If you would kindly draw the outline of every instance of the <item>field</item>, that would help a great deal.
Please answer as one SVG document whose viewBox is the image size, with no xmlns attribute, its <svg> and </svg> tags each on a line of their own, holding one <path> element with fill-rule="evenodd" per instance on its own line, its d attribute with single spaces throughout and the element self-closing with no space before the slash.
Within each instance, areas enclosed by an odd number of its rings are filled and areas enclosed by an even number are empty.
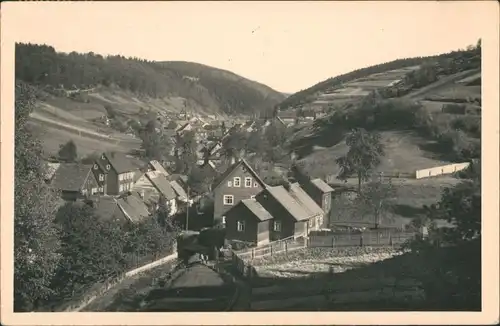
<svg viewBox="0 0 500 326">
<path fill-rule="evenodd" d="M 382 159 L 381 165 L 377 167 L 377 172 L 383 172 L 387 174 L 399 173 L 413 173 L 417 170 L 451 163 L 440 159 L 436 155 L 424 149 L 431 143 L 411 132 L 386 131 L 381 133 L 382 141 L 385 146 L 386 155 Z M 346 154 L 348 150 L 348 148 L 344 141 L 331 147 L 318 147 L 309 155 L 299 161 L 306 171 L 310 173 L 312 177 L 318 177 L 325 178 L 330 175 L 338 175 L 340 169 L 335 162 L 336 159 Z"/>
</svg>

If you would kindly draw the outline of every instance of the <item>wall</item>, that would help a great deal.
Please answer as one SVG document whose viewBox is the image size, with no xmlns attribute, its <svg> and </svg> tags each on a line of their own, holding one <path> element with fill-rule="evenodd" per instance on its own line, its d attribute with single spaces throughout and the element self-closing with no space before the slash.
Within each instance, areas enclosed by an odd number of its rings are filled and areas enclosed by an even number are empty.
<svg viewBox="0 0 500 326">
<path fill-rule="evenodd" d="M 252 213 L 247 210 L 245 206 L 239 204 L 226 213 L 226 238 L 232 240 L 238 240 L 246 242 L 257 242 L 257 224 L 256 217 Z M 245 230 L 241 232 L 237 230 L 237 225 L 238 221 L 244 221 L 245 225 Z"/>
<path fill-rule="evenodd" d="M 440 166 L 427 169 L 417 170 L 415 173 L 415 178 L 418 179 L 446 174 L 451 174 L 455 172 L 463 170 L 468 168 L 470 164 L 469 162 L 464 162 L 466 163 L 458 163 Z"/>
</svg>

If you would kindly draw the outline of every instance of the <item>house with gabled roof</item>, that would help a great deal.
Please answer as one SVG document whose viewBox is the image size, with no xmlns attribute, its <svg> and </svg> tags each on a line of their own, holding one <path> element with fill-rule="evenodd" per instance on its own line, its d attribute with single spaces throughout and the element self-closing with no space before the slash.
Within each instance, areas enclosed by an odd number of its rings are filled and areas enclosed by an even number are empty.
<svg viewBox="0 0 500 326">
<path fill-rule="evenodd" d="M 264 189 L 266 185 L 246 160 L 240 159 L 233 164 L 214 181 L 212 188 L 214 196 L 214 213 L 213 220 L 214 224 L 225 224 L 225 213 L 234 206 L 243 200 L 252 198 Z"/>
<path fill-rule="evenodd" d="M 309 231 L 309 221 L 315 217 L 315 214 L 305 207 L 296 199 L 282 186 L 278 186 L 272 187 L 268 186 L 261 192 L 254 197 L 273 217 L 270 233 L 270 239 L 273 241 L 290 237 L 297 237 L 306 236 Z"/>
<path fill-rule="evenodd" d="M 57 162 L 46 162 L 43 176 L 46 183 L 50 183 L 52 180 L 55 174 L 61 163 Z"/>
<path fill-rule="evenodd" d="M 322 228 L 325 214 L 323 210 L 305 191 L 305 190 L 300 187 L 299 183 L 291 183 L 289 187 L 288 191 L 295 200 L 311 214 L 309 221 L 308 231 Z"/>
<path fill-rule="evenodd" d="M 116 204 L 117 202 L 118 207 L 126 218 L 133 224 L 137 224 L 142 222 L 151 215 L 150 211 L 144 202 L 139 198 L 135 196 L 127 196 L 116 199 Z"/>
<path fill-rule="evenodd" d="M 163 174 L 163 175 L 168 176 L 169 174 L 163 166 L 156 160 L 150 160 L 152 161 L 148 162 L 148 170 L 155 171 L 156 171 Z"/>
<path fill-rule="evenodd" d="M 330 223 L 330 218 L 332 207 L 332 197 L 334 190 L 331 186 L 329 186 L 326 182 L 319 178 L 311 179 L 300 170 L 301 169 L 294 164 L 291 169 L 292 174 L 294 174 L 297 182 L 299 183 L 301 187 L 321 208 L 324 212 L 324 217 L 323 222 L 321 228 L 328 228 Z"/>
<path fill-rule="evenodd" d="M 245 199 L 242 200 L 228 211 L 227 211 L 225 217 L 226 239 L 231 240 L 236 240 L 254 244 L 258 246 L 266 244 L 270 241 L 270 227 L 273 217 L 259 202 L 254 199 Z"/>
<path fill-rule="evenodd" d="M 141 176 L 134 184 L 131 190 L 134 195 L 136 194 L 140 199 L 146 203 L 148 207 L 152 210 L 156 209 L 161 197 L 165 199 L 170 211 L 171 216 L 172 215 L 176 214 L 178 209 L 177 199 L 177 195 L 170 183 L 166 175 L 157 171 L 148 171 Z"/>
<path fill-rule="evenodd" d="M 87 165 L 76 163 L 61 163 L 55 172 L 50 184 L 55 189 L 61 191 L 61 197 L 65 200 L 73 201 L 97 193 L 99 187 L 95 178 L 91 171 L 92 165 Z"/>
<path fill-rule="evenodd" d="M 136 181 L 137 174 L 141 173 L 139 166 L 123 153 L 108 152 L 103 154 L 95 161 L 93 168 L 98 174 L 98 181 L 106 183 L 106 194 L 113 195 L 118 195 L 130 191 L 135 179 Z"/>
</svg>

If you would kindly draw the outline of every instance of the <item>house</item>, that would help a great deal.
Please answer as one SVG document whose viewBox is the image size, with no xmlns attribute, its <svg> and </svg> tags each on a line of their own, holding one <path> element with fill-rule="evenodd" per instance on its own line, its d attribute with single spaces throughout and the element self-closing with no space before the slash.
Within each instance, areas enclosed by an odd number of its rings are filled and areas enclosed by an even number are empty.
<svg viewBox="0 0 500 326">
<path fill-rule="evenodd" d="M 113 222 L 121 225 L 132 224 L 136 224 L 141 222 L 145 219 L 150 216 L 147 206 L 138 198 L 134 196 L 129 196 L 121 198 L 115 198 L 111 196 L 102 196 L 98 197 L 91 197 L 90 205 L 94 207 L 98 216 L 103 220 Z"/>
<path fill-rule="evenodd" d="M 334 189 L 321 179 L 320 178 L 312 179 L 312 180 L 300 172 L 296 167 L 292 167 L 292 171 L 295 171 L 297 176 L 297 180 L 300 185 L 305 191 L 321 208 L 324 212 L 324 217 L 323 222 L 321 228 L 328 228 L 330 223 L 330 218 L 332 206 L 332 194 Z"/>
<path fill-rule="evenodd" d="M 290 237 L 294 237 L 294 238 L 307 235 L 309 231 L 309 221 L 314 218 L 314 214 L 304 207 L 295 199 L 290 194 L 283 186 L 276 186 L 274 187 L 268 186 L 261 192 L 254 197 L 273 217 L 270 233 L 270 240 L 273 241 Z"/>
<path fill-rule="evenodd" d="M 286 126 L 290 126 L 295 125 L 297 120 L 297 116 L 295 111 L 288 110 L 286 111 L 278 111 L 277 115 L 277 119 Z"/>
<path fill-rule="evenodd" d="M 176 130 L 177 133 L 182 133 L 193 130 L 194 127 L 193 126 L 190 122 L 184 122 L 179 124 L 180 125 Z"/>
<path fill-rule="evenodd" d="M 94 176 L 91 172 L 92 165 L 85 165 L 77 163 L 61 163 L 58 169 L 56 170 L 51 183 L 52 187 L 61 191 L 61 195 L 64 200 L 74 201 L 99 192 L 99 186 Z"/>
<path fill-rule="evenodd" d="M 139 167 L 131 161 L 128 157 L 121 153 L 115 153 L 112 152 L 108 153 L 103 153 L 95 163 L 93 169 L 100 172 L 99 173 L 98 181 L 106 180 L 106 194 L 113 195 L 118 195 L 131 190 L 135 179 L 137 178 L 137 174 L 141 173 Z"/>
<path fill-rule="evenodd" d="M 170 214 L 173 215 L 177 213 L 177 194 L 170 184 L 167 176 L 157 171 L 148 171 L 141 176 L 134 184 L 132 188 L 132 193 L 142 200 L 152 210 L 156 209 L 161 196 L 165 199 L 170 210 Z"/>
<path fill-rule="evenodd" d="M 259 202 L 254 199 L 245 199 L 242 200 L 228 211 L 227 211 L 225 217 L 226 239 L 231 240 L 236 240 L 253 243 L 258 246 L 268 243 L 270 239 L 270 227 L 273 217 Z"/>
<path fill-rule="evenodd" d="M 177 206 L 177 195 L 166 176 L 156 171 L 145 172 L 146 179 L 147 178 L 156 190 L 166 201 L 170 212 L 170 216 L 176 214 L 178 209 Z"/>
<path fill-rule="evenodd" d="M 170 175 L 169 174 L 161 164 L 156 160 L 150 160 L 152 161 L 148 162 L 148 171 L 156 171 L 166 176 Z"/>
<path fill-rule="evenodd" d="M 266 185 L 249 164 L 243 159 L 240 160 L 231 165 L 213 184 L 212 188 L 214 195 L 214 224 L 224 223 L 224 215 L 229 209 L 236 205 L 242 200 L 252 198 L 264 189 Z"/>
<path fill-rule="evenodd" d="M 310 213 L 310 216 L 308 230 L 315 230 L 323 227 L 325 214 L 321 207 L 300 187 L 299 183 L 291 183 L 288 190 L 292 197 L 303 207 Z"/>
</svg>

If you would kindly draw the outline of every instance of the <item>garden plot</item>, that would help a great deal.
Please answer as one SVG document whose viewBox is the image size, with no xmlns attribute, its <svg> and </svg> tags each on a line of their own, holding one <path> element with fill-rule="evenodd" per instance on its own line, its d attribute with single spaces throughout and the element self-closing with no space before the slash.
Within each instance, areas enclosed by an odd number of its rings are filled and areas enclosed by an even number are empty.
<svg viewBox="0 0 500 326">
<path fill-rule="evenodd" d="M 394 252 L 370 253 L 354 256 L 345 256 L 331 257 L 319 259 L 306 259 L 298 261 L 289 261 L 280 263 L 265 265 L 254 266 L 257 273 L 260 277 L 295 278 L 311 277 L 319 273 L 341 273 L 351 269 L 356 268 L 379 261 L 391 258 L 398 254 L 395 250 Z"/>
</svg>

